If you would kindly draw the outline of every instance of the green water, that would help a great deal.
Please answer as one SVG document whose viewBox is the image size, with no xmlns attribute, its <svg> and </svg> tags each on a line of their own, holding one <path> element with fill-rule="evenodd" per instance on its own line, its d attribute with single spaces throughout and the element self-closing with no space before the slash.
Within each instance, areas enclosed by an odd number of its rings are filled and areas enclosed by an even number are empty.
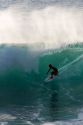
<svg viewBox="0 0 83 125">
<path fill-rule="evenodd" d="M 83 100 L 83 53 L 83 46 L 81 45 L 76 45 L 72 46 L 69 46 L 65 48 L 55 50 L 44 53 L 42 53 L 36 57 L 37 61 L 38 61 L 37 65 L 34 65 L 35 61 L 28 63 L 29 55 L 26 47 L 11 47 L 13 46 L 7 47 L 1 47 L 0 54 L 1 61 L 0 62 L 0 68 L 1 66 L 0 73 L 0 107 L 1 111 L 5 110 L 5 112 L 12 114 L 15 118 L 14 122 L 19 120 L 23 122 L 24 121 L 28 120 L 33 122 L 37 124 L 41 124 L 43 121 L 47 121 L 64 120 L 72 118 L 76 118 L 77 116 L 75 112 L 78 107 L 82 108 Z M 49 63 L 53 64 L 55 66 L 59 69 L 59 75 L 54 81 L 47 83 L 44 82 L 44 79 L 47 77 L 46 72 L 47 72 Z M 30 64 L 31 70 L 28 71 L 28 67 Z M 30 59 L 34 58 L 33 57 L 32 55 Z M 34 69 L 31 67 L 35 66 L 35 68 Z M 37 67 L 38 71 L 35 71 Z M 26 62 L 27 60 L 27 63 L 23 63 Z"/>
</svg>

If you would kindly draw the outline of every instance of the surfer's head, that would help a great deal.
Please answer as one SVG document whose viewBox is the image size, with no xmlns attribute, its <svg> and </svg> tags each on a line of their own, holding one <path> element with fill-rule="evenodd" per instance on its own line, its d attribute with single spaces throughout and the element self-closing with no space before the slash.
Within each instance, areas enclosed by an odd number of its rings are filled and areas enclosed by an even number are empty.
<svg viewBox="0 0 83 125">
<path fill-rule="evenodd" d="M 49 64 L 49 67 L 52 68 L 52 66 L 53 65 Z"/>
</svg>

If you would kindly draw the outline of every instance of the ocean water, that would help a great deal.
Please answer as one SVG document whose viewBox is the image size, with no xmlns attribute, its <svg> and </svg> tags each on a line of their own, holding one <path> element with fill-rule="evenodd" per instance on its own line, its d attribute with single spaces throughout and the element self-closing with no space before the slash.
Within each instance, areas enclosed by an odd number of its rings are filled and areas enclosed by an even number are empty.
<svg viewBox="0 0 83 125">
<path fill-rule="evenodd" d="M 76 124 L 82 124 L 82 114 L 83 108 L 82 110 L 83 100 L 83 83 L 82 85 L 83 79 L 83 75 L 82 77 L 83 71 L 83 45 L 81 44 L 75 44 L 73 45 L 69 45 L 64 48 L 53 50 L 48 51 L 50 52 L 45 52 L 33 57 L 33 53 L 31 57 L 30 58 L 30 53 L 28 48 L 24 46 L 19 47 L 15 46 L 9 46 L 5 45 L 1 46 L 0 51 L 0 104 L 0 117 L 1 125 L 7 124 L 9 125 L 16 124 L 21 125 L 19 124 L 38 125 L 56 125 L 60 125 L 67 124 L 65 125 Z M 54 81 L 48 82 L 48 83 L 43 80 L 47 77 L 46 72 L 47 72 L 49 63 L 51 63 L 56 66 L 59 70 L 59 74 Z M 33 66 L 34 62 L 38 63 Z"/>
<path fill-rule="evenodd" d="M 27 125 L 83 125 L 83 27 L 82 29 L 83 21 L 83 0 L 76 1 L 78 0 L 62 0 L 64 1 L 58 0 L 10 0 L 6 1 L 1 0 L 0 3 L 0 125 L 22 125 L 20 124 Z M 49 82 L 45 82 L 45 78 L 47 77 L 46 71 L 47 72 L 49 68 L 48 66 L 50 63 L 59 69 L 59 74 L 53 81 Z"/>
</svg>

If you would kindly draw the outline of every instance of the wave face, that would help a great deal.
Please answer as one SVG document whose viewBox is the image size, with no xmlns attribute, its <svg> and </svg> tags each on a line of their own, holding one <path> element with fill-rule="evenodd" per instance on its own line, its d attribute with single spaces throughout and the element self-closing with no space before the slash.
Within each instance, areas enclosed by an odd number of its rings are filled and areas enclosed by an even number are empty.
<svg viewBox="0 0 83 125">
<path fill-rule="evenodd" d="M 5 0 L 1 0 L 0 5 L 0 125 L 22 125 L 20 124 L 27 125 L 72 125 L 78 125 L 76 124 L 82 125 L 83 123 L 83 79 L 83 19 L 83 4 L 82 0 L 77 1 L 77 0 L 43 0 Z M 48 83 L 44 81 L 47 76 L 46 71 L 47 73 L 49 62 L 59 69 L 59 75 L 55 79 L 55 80 Z"/>
<path fill-rule="evenodd" d="M 76 113 L 82 107 L 83 103 L 83 83 L 82 85 L 83 79 L 83 45 L 81 44 L 76 44 L 74 45 L 70 45 L 64 48 L 53 50 L 52 50 L 38 54 L 34 53 L 36 52 L 31 52 L 29 48 L 24 46 L 12 46 L 2 45 L 0 48 L 0 103 L 1 107 L 5 107 L 5 112 L 11 114 L 11 116 L 10 117 L 7 113 L 4 117 L 5 121 L 11 120 L 11 122 L 16 122 L 14 121 L 20 120 L 24 125 L 24 121 L 30 124 L 42 124 L 46 121 L 65 120 L 73 118 L 77 118 Z M 51 63 L 59 69 L 59 75 L 54 81 L 47 83 L 44 82 L 44 79 L 47 77 L 46 72 L 47 72 L 49 63 Z M 5 117 L 9 118 L 10 119 L 6 119 Z M 2 116 L 0 115 L 0 116 L 2 120 Z"/>
</svg>

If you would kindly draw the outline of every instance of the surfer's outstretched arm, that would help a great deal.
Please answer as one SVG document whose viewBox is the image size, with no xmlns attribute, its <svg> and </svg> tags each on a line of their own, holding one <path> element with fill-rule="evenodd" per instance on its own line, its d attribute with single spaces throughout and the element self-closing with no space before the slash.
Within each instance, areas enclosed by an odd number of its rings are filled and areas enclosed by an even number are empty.
<svg viewBox="0 0 83 125">
<path fill-rule="evenodd" d="M 51 69 L 50 67 L 47 73 L 48 74 Z"/>
</svg>

